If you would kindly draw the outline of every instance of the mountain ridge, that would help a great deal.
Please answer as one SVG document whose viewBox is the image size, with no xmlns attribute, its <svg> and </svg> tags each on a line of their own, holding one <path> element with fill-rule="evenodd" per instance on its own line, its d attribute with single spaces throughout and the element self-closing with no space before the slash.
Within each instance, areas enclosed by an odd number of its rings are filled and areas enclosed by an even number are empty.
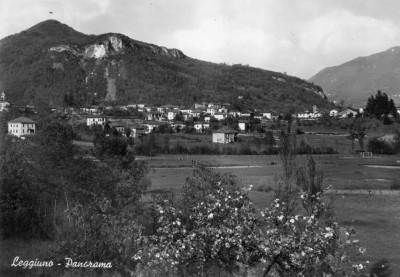
<svg viewBox="0 0 400 277">
<path fill-rule="evenodd" d="M 400 103 L 400 95 L 399 91 L 400 83 L 400 46 L 395 46 L 383 51 L 368 56 L 358 57 L 342 64 L 335 66 L 324 68 L 308 80 L 319 85 L 323 88 L 327 95 L 332 100 L 339 101 L 344 100 L 347 105 L 353 105 L 361 107 L 365 106 L 368 97 L 375 94 L 377 90 L 381 90 L 387 93 L 395 102 Z"/>
<path fill-rule="evenodd" d="M 0 90 L 6 91 L 8 99 L 18 104 L 31 104 L 44 103 L 52 105 L 63 105 L 67 102 L 76 105 L 86 105 L 104 103 L 127 104 L 133 102 L 145 102 L 151 104 L 164 104 L 171 101 L 177 104 L 188 105 L 198 101 L 231 102 L 240 108 L 259 107 L 287 110 L 309 108 L 313 105 L 323 108 L 331 106 L 321 88 L 299 78 L 276 72 L 240 65 L 217 64 L 198 60 L 187 56 L 181 51 L 135 40 L 118 33 L 109 33 L 98 35 L 86 35 L 75 30 L 67 25 L 54 20 L 48 20 L 37 24 L 22 32 L 0 40 Z"/>
</svg>

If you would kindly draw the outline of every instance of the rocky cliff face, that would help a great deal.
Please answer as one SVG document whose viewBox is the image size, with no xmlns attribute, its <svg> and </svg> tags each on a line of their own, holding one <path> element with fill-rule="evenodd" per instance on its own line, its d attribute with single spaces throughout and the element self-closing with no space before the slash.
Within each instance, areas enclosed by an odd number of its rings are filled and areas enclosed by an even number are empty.
<svg viewBox="0 0 400 277">
<path fill-rule="evenodd" d="M 84 46 L 72 45 L 60 45 L 49 48 L 49 52 L 68 52 L 78 57 L 86 59 L 99 59 L 109 57 L 111 57 L 115 55 L 122 54 L 127 50 L 132 49 L 141 49 L 156 54 L 165 56 L 171 58 L 181 59 L 186 57 L 180 50 L 174 49 L 168 49 L 165 47 L 161 47 L 149 44 L 137 42 L 121 35 L 117 34 L 112 34 L 104 36 L 99 40 Z"/>
</svg>

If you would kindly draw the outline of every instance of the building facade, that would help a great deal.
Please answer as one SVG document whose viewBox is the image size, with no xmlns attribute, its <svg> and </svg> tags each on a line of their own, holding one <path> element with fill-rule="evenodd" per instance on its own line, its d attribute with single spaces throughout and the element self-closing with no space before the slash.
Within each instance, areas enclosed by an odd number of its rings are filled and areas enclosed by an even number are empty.
<svg viewBox="0 0 400 277">
<path fill-rule="evenodd" d="M 32 120 L 28 118 L 23 117 L 19 117 L 19 118 L 12 120 L 8 122 L 8 133 L 15 136 L 19 137 L 27 135 L 32 135 L 36 133 L 36 123 Z"/>
<path fill-rule="evenodd" d="M 233 129 L 228 127 L 224 127 L 220 129 L 213 132 L 212 137 L 212 142 L 215 143 L 233 143 L 236 141 L 236 137 L 237 131 L 236 131 Z"/>
</svg>

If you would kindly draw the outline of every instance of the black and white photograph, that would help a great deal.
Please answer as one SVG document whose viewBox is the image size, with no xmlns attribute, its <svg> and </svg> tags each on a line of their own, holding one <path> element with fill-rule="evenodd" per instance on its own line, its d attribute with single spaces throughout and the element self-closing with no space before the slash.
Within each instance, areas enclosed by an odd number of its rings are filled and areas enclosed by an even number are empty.
<svg viewBox="0 0 400 277">
<path fill-rule="evenodd" d="M 392 0 L 0 0 L 0 276 L 119 277 L 297 277 L 400 277 L 400 1 Z"/>
</svg>

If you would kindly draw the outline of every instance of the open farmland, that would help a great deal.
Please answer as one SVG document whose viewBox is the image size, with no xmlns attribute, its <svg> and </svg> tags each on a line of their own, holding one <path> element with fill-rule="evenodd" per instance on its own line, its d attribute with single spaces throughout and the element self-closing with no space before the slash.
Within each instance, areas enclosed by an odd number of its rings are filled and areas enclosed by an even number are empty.
<svg viewBox="0 0 400 277">
<path fill-rule="evenodd" d="M 179 190 L 184 183 L 186 178 L 190 176 L 192 172 L 192 161 L 197 161 L 206 166 L 215 168 L 214 170 L 225 172 L 231 172 L 238 176 L 242 181 L 243 185 L 253 185 L 255 189 L 259 185 L 267 185 L 273 187 L 274 184 L 273 179 L 283 171 L 280 164 L 280 159 L 278 155 L 235 156 L 227 155 L 161 155 L 153 158 L 140 158 L 147 160 L 153 169 L 150 175 L 152 182 L 152 189 L 162 190 L 167 189 Z M 400 169 L 399 156 L 387 156 L 383 155 L 370 158 L 362 158 L 352 155 L 315 155 L 313 157 L 317 164 L 317 168 L 323 171 L 324 177 L 324 183 L 326 187 L 330 186 L 334 189 L 358 190 L 360 189 L 373 190 L 400 189 Z M 302 164 L 306 157 L 300 155 L 297 157 L 299 166 Z M 278 163 L 275 166 L 270 164 L 274 162 Z M 381 167 L 370 167 L 372 166 L 383 166 Z"/>
<path fill-rule="evenodd" d="M 371 264 L 386 258 L 391 265 L 393 272 L 400 272 L 400 195 L 357 195 L 337 194 L 333 193 L 326 196 L 332 202 L 338 222 L 347 227 L 354 227 L 362 246 L 366 246 L 368 252 L 361 258 Z M 184 155 L 167 155 L 154 157 L 148 160 L 152 169 L 150 176 L 152 183 L 151 191 L 170 190 L 180 192 L 186 178 L 191 176 L 193 170 L 191 166 L 193 159 L 220 172 L 231 172 L 238 176 L 244 186 L 253 185 L 253 189 L 250 193 L 250 197 L 255 205 L 260 209 L 269 205 L 273 198 L 273 192 L 258 191 L 258 187 L 265 186 L 274 187 L 274 180 L 282 171 L 279 156 L 212 156 L 200 155 L 196 156 Z M 372 158 L 362 158 L 352 155 L 315 155 L 314 158 L 317 164 L 317 168 L 323 171 L 325 187 L 331 186 L 335 189 L 345 190 L 350 192 L 355 190 L 392 191 L 399 192 L 400 168 L 400 156 L 376 156 Z M 300 166 L 306 156 L 297 156 L 298 163 Z M 278 165 L 270 165 L 274 160 Z"/>
</svg>

